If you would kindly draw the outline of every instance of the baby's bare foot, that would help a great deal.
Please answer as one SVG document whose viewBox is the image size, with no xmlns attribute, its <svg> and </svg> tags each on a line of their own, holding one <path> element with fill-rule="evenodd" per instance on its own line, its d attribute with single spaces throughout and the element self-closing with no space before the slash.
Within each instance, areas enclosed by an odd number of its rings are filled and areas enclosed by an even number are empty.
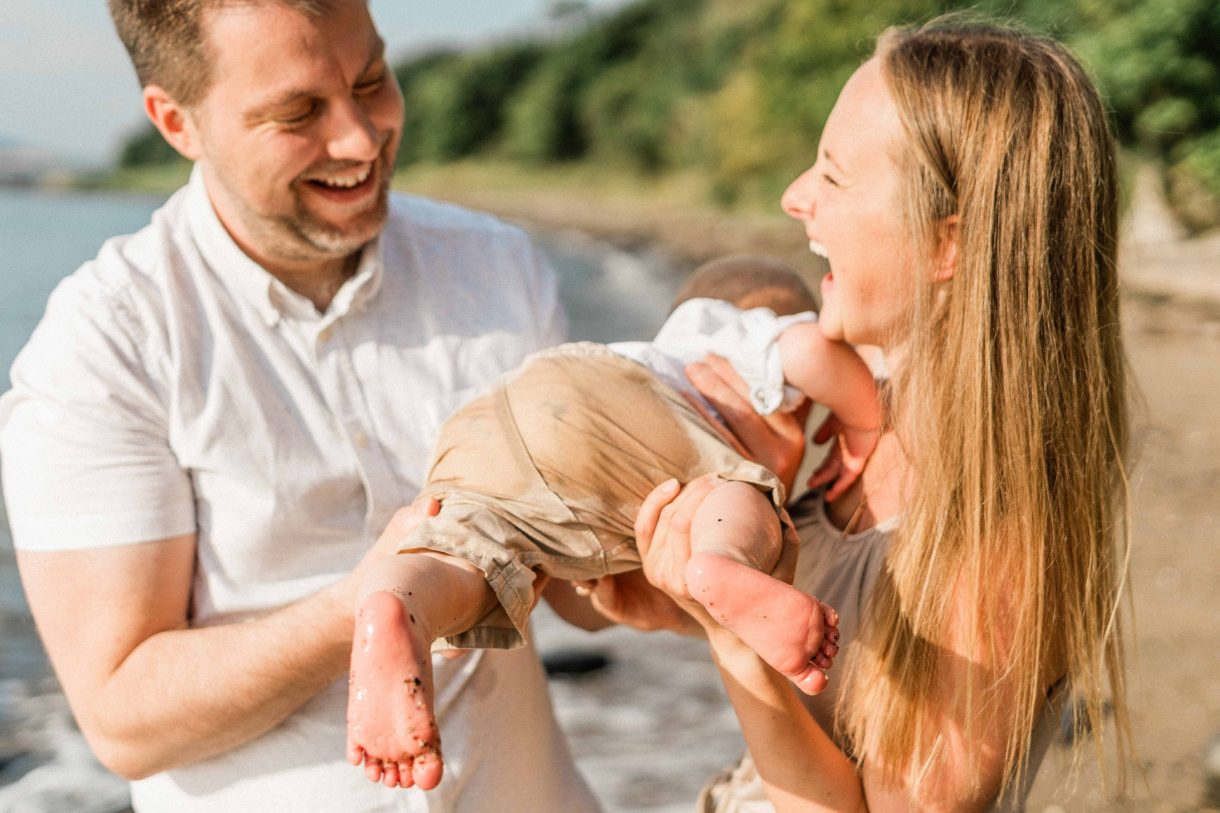
<svg viewBox="0 0 1220 813">
<path fill-rule="evenodd" d="M 837 616 L 834 610 L 792 586 L 724 556 L 710 553 L 698 553 L 691 557 L 686 570 L 688 589 L 716 621 L 731 631 L 767 663 L 794 683 L 802 692 L 812 695 L 821 692 L 828 685 L 824 669 L 829 669 L 838 650 Z"/>
<path fill-rule="evenodd" d="M 433 788 L 439 783 L 443 769 L 439 734 L 434 715 L 430 645 L 399 598 L 385 591 L 370 594 L 359 607 L 352 653 L 347 718 L 347 757 L 354 766 L 363 763 L 366 775 L 372 782 L 382 782 L 387 786 Z"/>
</svg>

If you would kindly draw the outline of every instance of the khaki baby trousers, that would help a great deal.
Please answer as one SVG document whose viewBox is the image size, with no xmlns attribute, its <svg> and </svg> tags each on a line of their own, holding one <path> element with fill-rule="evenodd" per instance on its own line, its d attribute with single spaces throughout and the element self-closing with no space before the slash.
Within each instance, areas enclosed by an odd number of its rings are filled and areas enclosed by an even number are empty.
<svg viewBox="0 0 1220 813">
<path fill-rule="evenodd" d="M 501 605 L 468 631 L 447 639 L 449 646 L 468 648 L 509 648 L 522 643 L 534 598 L 532 586 L 537 570 L 560 579 L 590 579 L 639 567 L 632 529 L 642 501 L 657 485 L 673 477 L 683 484 L 707 472 L 754 485 L 779 508 L 784 504 L 784 488 L 772 471 L 744 459 L 693 406 L 643 366 L 595 343 L 572 343 L 535 354 L 491 391 L 462 407 L 443 424 L 422 494 L 440 499 L 443 509 L 400 543 L 399 550 L 430 549 L 463 558 L 481 569 Z"/>
</svg>

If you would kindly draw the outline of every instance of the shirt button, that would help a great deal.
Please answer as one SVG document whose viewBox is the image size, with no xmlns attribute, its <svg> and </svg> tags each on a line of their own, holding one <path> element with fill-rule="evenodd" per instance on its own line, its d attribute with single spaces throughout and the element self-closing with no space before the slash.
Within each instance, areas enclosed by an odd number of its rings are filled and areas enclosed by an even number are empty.
<svg viewBox="0 0 1220 813">
<path fill-rule="evenodd" d="M 357 448 L 363 449 L 367 449 L 369 445 L 369 439 L 366 433 L 362 431 L 358 431 L 353 434 L 352 439 Z"/>
<path fill-rule="evenodd" d="M 333 328 L 329 326 L 320 330 L 317 336 L 318 341 L 323 343 L 329 341 L 333 334 Z"/>
</svg>

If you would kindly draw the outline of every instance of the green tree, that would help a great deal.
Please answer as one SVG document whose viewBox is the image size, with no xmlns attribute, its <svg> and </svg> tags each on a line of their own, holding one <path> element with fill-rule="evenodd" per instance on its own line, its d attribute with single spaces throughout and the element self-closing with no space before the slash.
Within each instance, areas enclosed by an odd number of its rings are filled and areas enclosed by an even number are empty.
<svg viewBox="0 0 1220 813">
<path fill-rule="evenodd" d="M 158 130 L 150 124 L 146 124 L 122 145 L 118 161 L 119 168 L 136 168 L 161 165 L 178 161 L 181 157 L 163 138 Z"/>
</svg>

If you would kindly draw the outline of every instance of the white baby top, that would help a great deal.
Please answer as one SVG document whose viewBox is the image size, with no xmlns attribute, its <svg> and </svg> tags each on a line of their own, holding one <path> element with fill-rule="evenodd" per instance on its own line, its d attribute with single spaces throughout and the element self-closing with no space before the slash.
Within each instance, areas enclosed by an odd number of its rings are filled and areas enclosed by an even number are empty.
<svg viewBox="0 0 1220 813">
<path fill-rule="evenodd" d="M 613 351 L 644 365 L 675 389 L 694 396 L 711 409 L 686 378 L 683 367 L 712 353 L 726 358 L 748 386 L 750 403 L 759 414 L 765 415 L 780 410 L 790 410 L 800 403 L 802 396 L 796 389 L 785 384 L 777 339 L 786 328 L 797 323 L 816 321 L 816 313 L 806 312 L 780 317 L 768 308 L 742 309 L 726 301 L 707 298 L 696 298 L 685 301 L 672 312 L 652 342 L 621 342 L 608 345 Z"/>
</svg>

